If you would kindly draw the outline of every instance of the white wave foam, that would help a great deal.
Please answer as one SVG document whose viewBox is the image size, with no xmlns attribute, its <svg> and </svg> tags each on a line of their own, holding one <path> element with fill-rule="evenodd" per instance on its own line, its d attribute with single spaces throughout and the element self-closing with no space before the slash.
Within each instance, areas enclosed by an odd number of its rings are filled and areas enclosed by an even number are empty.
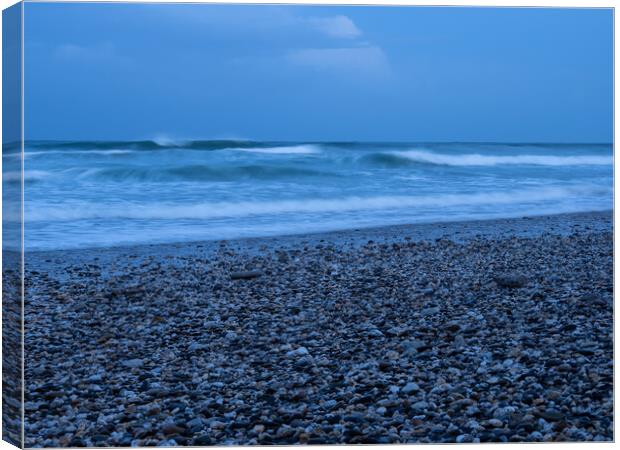
<svg viewBox="0 0 620 450">
<path fill-rule="evenodd" d="M 263 148 L 232 148 L 228 150 L 256 153 L 269 154 L 315 154 L 320 153 L 320 149 L 314 145 L 299 145 L 297 146 L 269 147 Z"/>
<path fill-rule="evenodd" d="M 156 135 L 152 140 L 158 145 L 166 147 L 181 147 L 187 144 L 189 142 L 186 140 L 177 139 L 164 135 Z"/>
<path fill-rule="evenodd" d="M 500 156 L 476 154 L 443 154 L 420 150 L 408 150 L 406 151 L 397 151 L 389 153 L 394 155 L 418 162 L 441 165 L 456 166 L 485 166 L 508 165 L 531 165 L 554 166 L 591 165 L 611 165 L 614 159 L 610 156 L 585 155 L 579 156 L 533 155 L 504 155 Z"/>
<path fill-rule="evenodd" d="M 87 151 L 82 153 L 92 153 L 108 155 L 112 155 L 125 154 L 133 153 L 136 151 L 124 149 L 111 149 L 109 150 L 103 150 Z"/>
<path fill-rule="evenodd" d="M 53 207 L 30 207 L 26 215 L 28 221 L 50 221 L 104 219 L 131 219 L 158 220 L 192 219 L 201 220 L 295 213 L 315 213 L 383 210 L 421 207 L 426 208 L 430 207 L 441 208 L 453 206 L 515 204 L 530 204 L 545 201 L 567 199 L 577 195 L 610 195 L 610 190 L 580 186 L 575 186 L 570 188 L 555 188 L 533 189 L 498 193 L 454 194 L 423 196 L 385 196 L 365 198 L 359 197 L 351 197 L 340 199 L 322 199 L 226 203 L 222 202 L 187 205 L 169 204 L 153 204 L 79 205 L 67 205 L 63 208 Z"/>
</svg>

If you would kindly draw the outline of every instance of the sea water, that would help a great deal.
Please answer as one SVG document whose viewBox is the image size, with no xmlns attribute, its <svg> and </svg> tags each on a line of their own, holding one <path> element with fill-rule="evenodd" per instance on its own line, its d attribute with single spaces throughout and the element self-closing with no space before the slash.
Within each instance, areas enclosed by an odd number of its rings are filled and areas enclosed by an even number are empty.
<svg viewBox="0 0 620 450">
<path fill-rule="evenodd" d="M 306 233 L 400 224 L 509 217 L 611 209 L 613 201 L 613 152 L 611 144 L 399 143 L 368 143 L 209 141 L 179 141 L 85 142 L 31 141 L 24 146 L 24 195 L 25 249 L 41 250 L 224 239 Z M 22 157 L 18 147 L 5 147 L 2 161 L 11 168 L 11 161 Z M 5 169 L 3 183 L 21 183 L 21 172 Z"/>
</svg>

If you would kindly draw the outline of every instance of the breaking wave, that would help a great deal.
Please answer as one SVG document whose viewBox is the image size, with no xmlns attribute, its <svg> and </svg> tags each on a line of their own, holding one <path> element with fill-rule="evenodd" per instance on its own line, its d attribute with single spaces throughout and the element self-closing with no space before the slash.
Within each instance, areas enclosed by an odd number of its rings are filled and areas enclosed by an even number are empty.
<svg viewBox="0 0 620 450">
<path fill-rule="evenodd" d="M 199 164 L 166 168 L 130 167 L 93 168 L 73 173 L 76 178 L 85 179 L 89 178 L 121 182 L 126 181 L 158 182 L 181 181 L 232 181 L 246 179 L 283 179 L 305 177 L 322 177 L 337 176 L 336 174 L 325 171 L 308 168 L 289 166 L 273 166 L 257 164 L 219 167 Z"/>
<path fill-rule="evenodd" d="M 512 165 L 566 166 L 585 165 L 610 165 L 614 162 L 612 156 L 602 156 L 594 155 L 580 156 L 532 155 L 494 155 L 472 154 L 446 154 L 438 153 L 422 150 L 408 150 L 404 151 L 396 151 L 382 154 L 385 162 L 391 162 L 395 164 L 409 161 L 414 162 L 428 164 L 454 166 L 487 166 Z"/>
</svg>

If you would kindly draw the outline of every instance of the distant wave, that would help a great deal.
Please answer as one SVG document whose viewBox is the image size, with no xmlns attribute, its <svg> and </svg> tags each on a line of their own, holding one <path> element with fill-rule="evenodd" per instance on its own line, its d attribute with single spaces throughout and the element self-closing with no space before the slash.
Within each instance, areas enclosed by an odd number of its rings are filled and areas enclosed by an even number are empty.
<svg viewBox="0 0 620 450">
<path fill-rule="evenodd" d="M 376 166 L 397 168 L 412 165 L 475 166 L 527 165 L 538 166 L 546 166 L 611 165 L 613 161 L 612 155 L 591 154 L 587 155 L 567 155 L 557 154 L 557 149 L 550 145 L 537 147 L 541 149 L 548 148 L 547 154 L 532 154 L 510 155 L 503 154 L 501 147 L 493 149 L 496 154 L 452 152 L 437 152 L 424 147 L 418 148 L 408 148 L 402 144 L 342 143 L 284 142 L 266 142 L 235 140 L 174 140 L 166 138 L 158 138 L 153 140 L 133 141 L 27 141 L 25 157 L 67 153 L 87 155 L 122 155 L 137 152 L 159 151 L 163 150 L 178 151 L 186 150 L 207 151 L 226 150 L 271 155 L 323 155 L 327 158 L 337 157 L 340 165 L 347 159 Z M 6 151 L 5 156 L 15 155 Z"/>
<path fill-rule="evenodd" d="M 268 154 L 316 154 L 321 152 L 320 148 L 315 145 L 298 145 L 296 146 L 268 147 L 266 148 L 257 147 L 239 148 L 232 148 L 228 150 L 236 150 L 246 152 Z"/>
<path fill-rule="evenodd" d="M 429 164 L 453 166 L 486 166 L 509 165 L 530 165 L 553 166 L 594 165 L 610 165 L 614 162 L 612 156 L 599 156 L 595 155 L 581 156 L 530 155 L 503 155 L 499 156 L 493 155 L 471 154 L 444 154 L 421 150 L 408 150 L 406 151 L 396 151 L 385 154 L 385 161 L 397 164 L 399 160 L 394 158 L 402 158 L 408 161 Z"/>
<path fill-rule="evenodd" d="M 498 193 L 458 194 L 448 194 L 424 196 L 402 196 L 350 197 L 338 199 L 322 199 L 239 202 L 217 202 L 186 205 L 174 204 L 152 204 L 148 205 L 127 203 L 104 205 L 85 204 L 62 207 L 52 207 L 40 206 L 27 211 L 26 215 L 27 221 L 51 221 L 105 219 L 172 220 L 183 219 L 194 219 L 201 220 L 295 213 L 315 213 L 395 209 L 423 207 L 433 207 L 438 208 L 463 205 L 493 205 L 527 203 L 565 199 L 582 193 L 608 195 L 611 190 L 584 186 L 575 186 L 568 188 L 556 188 L 532 189 Z"/>
<path fill-rule="evenodd" d="M 260 148 L 281 147 L 295 145 L 299 143 L 273 142 L 263 142 L 239 140 L 174 140 L 166 138 L 159 138 L 152 140 L 130 141 L 26 141 L 26 147 L 32 149 L 48 149 L 57 150 L 61 149 L 74 150 L 111 150 L 115 149 L 136 150 L 183 149 L 208 150 L 214 150 L 236 148 Z"/>
<path fill-rule="evenodd" d="M 100 141 L 62 142 L 56 141 L 40 142 L 36 141 L 27 143 L 26 147 L 25 156 L 45 156 L 53 154 L 116 155 L 151 151 L 172 150 L 176 151 L 183 150 L 208 151 L 226 150 L 248 152 L 262 154 L 284 155 L 289 154 L 317 154 L 321 152 L 321 146 L 317 144 L 240 141 L 223 140 L 217 141 L 186 141 L 158 138 L 157 140 L 139 141 Z M 4 156 L 19 156 L 21 153 L 11 154 L 5 151 Z"/>
<path fill-rule="evenodd" d="M 178 181 L 233 181 L 241 179 L 280 179 L 306 177 L 321 177 L 338 176 L 331 172 L 291 166 L 275 166 L 255 164 L 245 165 L 230 165 L 222 167 L 199 164 L 164 168 L 136 167 L 123 167 L 91 168 L 84 170 L 70 169 L 66 172 L 77 178 L 83 179 L 88 178 L 117 181 L 134 181 L 155 182 Z"/>
</svg>

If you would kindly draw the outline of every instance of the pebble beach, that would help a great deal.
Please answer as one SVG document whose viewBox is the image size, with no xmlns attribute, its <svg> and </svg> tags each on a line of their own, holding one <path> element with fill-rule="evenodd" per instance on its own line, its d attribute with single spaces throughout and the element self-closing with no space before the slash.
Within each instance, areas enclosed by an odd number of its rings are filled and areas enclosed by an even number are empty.
<svg viewBox="0 0 620 450">
<path fill-rule="evenodd" d="M 613 440 L 613 213 L 609 211 L 497 220 L 397 226 L 309 235 L 59 251 L 32 252 L 26 255 L 25 352 L 25 434 L 27 447 L 224 445 L 485 442 L 604 441 Z"/>
</svg>

